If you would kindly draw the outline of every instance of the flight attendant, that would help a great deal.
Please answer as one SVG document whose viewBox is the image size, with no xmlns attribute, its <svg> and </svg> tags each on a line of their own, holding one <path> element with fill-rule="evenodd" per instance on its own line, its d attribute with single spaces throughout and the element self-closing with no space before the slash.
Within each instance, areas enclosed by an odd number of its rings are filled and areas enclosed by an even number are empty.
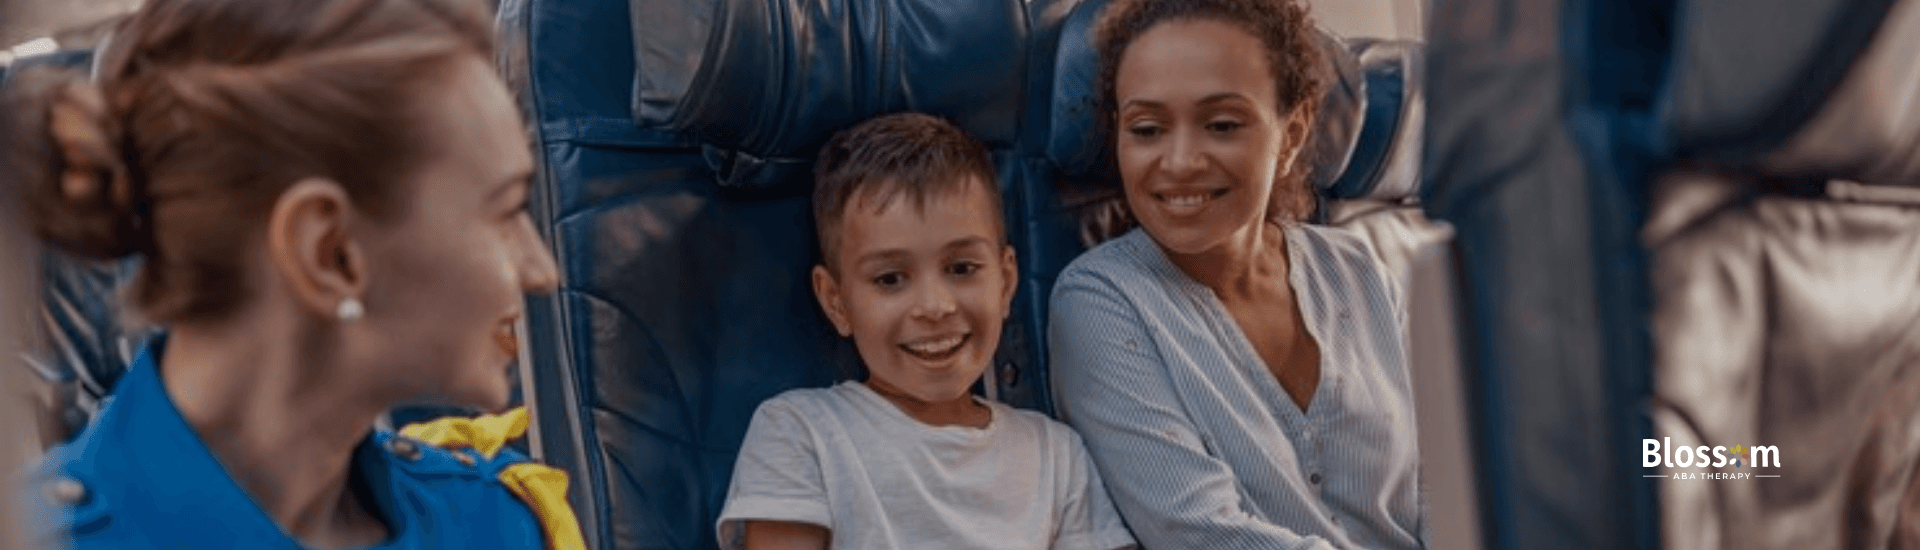
<svg viewBox="0 0 1920 550">
<path fill-rule="evenodd" d="M 14 106 L 18 180 L 26 187 L 29 224 L 47 243 L 82 256 L 103 260 L 138 254 L 144 263 L 123 299 L 168 333 L 143 351 L 99 417 L 71 443 L 52 450 L 26 484 L 31 507 L 52 510 L 35 523 L 42 545 L 67 536 L 74 548 L 578 548 L 581 535 L 564 503 L 564 475 L 500 448 L 505 436 L 525 426 L 524 412 L 415 433 L 432 441 L 373 431 L 376 418 L 399 404 L 436 401 L 498 410 L 507 406 L 524 293 L 550 290 L 556 283 L 556 266 L 524 211 L 533 161 L 514 102 L 493 69 L 485 7 L 456 0 L 151 0 L 116 30 L 90 80 L 44 74 L 31 79 Z"/>
</svg>

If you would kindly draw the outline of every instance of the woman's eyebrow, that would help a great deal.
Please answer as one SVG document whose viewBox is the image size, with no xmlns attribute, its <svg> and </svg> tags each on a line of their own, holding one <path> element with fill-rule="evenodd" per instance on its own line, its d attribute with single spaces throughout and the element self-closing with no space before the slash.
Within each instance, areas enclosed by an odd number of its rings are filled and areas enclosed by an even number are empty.
<svg viewBox="0 0 1920 550">
<path fill-rule="evenodd" d="M 1203 106 L 1209 106 L 1221 103 L 1238 101 L 1243 102 L 1251 102 L 1252 98 L 1241 92 L 1229 91 L 1225 92 L 1217 92 L 1204 97 L 1195 104 Z M 1167 106 L 1163 101 L 1148 99 L 1128 99 L 1121 104 L 1120 110 L 1131 108 L 1163 109 Z"/>
<path fill-rule="evenodd" d="M 1199 105 L 1210 105 L 1238 100 L 1239 101 L 1252 102 L 1251 98 L 1240 92 L 1218 92 L 1205 97 L 1198 102 Z"/>
</svg>

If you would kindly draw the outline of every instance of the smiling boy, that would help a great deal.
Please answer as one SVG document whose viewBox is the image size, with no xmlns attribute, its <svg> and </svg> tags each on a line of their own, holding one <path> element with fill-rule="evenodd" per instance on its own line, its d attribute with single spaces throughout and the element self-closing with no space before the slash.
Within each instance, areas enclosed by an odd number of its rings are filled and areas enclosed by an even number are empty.
<svg viewBox="0 0 1920 550">
<path fill-rule="evenodd" d="M 839 334 L 853 339 L 868 375 L 865 381 L 788 391 L 762 404 L 751 421 L 717 529 L 722 546 L 729 549 L 820 548 L 884 548 L 1109 549 L 1133 546 L 1076 433 L 1046 416 L 978 398 L 968 392 L 992 359 L 1016 287 L 1015 251 L 1006 243 L 998 186 L 983 146 L 936 116 L 906 113 L 871 119 L 836 135 L 820 152 L 813 203 L 823 259 L 812 272 L 815 295 Z"/>
</svg>

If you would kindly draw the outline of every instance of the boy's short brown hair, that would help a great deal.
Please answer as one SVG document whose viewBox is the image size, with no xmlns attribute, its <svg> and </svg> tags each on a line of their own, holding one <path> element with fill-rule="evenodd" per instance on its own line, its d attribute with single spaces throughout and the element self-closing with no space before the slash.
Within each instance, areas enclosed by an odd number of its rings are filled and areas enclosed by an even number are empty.
<svg viewBox="0 0 1920 550">
<path fill-rule="evenodd" d="M 822 264 L 837 274 L 834 259 L 839 242 L 837 232 L 848 207 L 857 199 L 884 206 L 904 193 L 917 209 L 923 209 L 930 197 L 964 191 L 974 176 L 984 185 L 1002 241 L 1006 238 L 1000 190 L 988 152 L 980 142 L 945 120 L 931 115 L 907 112 L 885 115 L 868 120 L 835 134 L 821 150 L 815 168 L 815 184 L 812 200 L 816 231 L 821 244 Z"/>
</svg>

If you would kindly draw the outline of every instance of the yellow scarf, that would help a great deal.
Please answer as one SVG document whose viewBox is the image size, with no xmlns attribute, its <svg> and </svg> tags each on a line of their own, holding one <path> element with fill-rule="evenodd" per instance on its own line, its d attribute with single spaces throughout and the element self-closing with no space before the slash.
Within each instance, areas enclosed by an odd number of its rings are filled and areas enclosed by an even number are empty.
<svg viewBox="0 0 1920 550">
<path fill-rule="evenodd" d="M 507 488 L 531 508 L 546 534 L 548 550 L 585 550 L 585 543 L 575 514 L 566 497 L 569 481 L 566 473 L 553 467 L 533 462 L 520 462 L 504 468 L 497 476 Z M 518 407 L 505 413 L 472 418 L 448 417 L 402 427 L 400 434 L 445 449 L 471 448 L 490 460 L 508 440 L 521 437 L 528 427 L 529 413 L 525 407 Z"/>
</svg>

